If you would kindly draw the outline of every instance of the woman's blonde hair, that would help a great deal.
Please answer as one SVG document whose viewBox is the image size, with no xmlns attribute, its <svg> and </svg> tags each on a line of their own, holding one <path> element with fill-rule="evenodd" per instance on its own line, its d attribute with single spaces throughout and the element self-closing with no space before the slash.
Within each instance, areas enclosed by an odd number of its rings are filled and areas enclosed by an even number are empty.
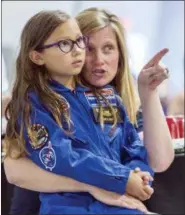
<svg viewBox="0 0 185 215">
<path fill-rule="evenodd" d="M 5 114 L 8 121 L 5 140 L 6 144 L 6 156 L 10 156 L 12 157 L 15 151 L 17 152 L 15 157 L 19 157 L 26 153 L 25 144 L 23 131 L 25 126 L 26 126 L 29 135 L 33 143 L 37 144 L 37 140 L 31 127 L 31 122 L 30 117 L 31 111 L 31 107 L 29 99 L 29 94 L 30 90 L 35 91 L 41 100 L 43 104 L 52 115 L 55 120 L 60 127 L 63 128 L 61 121 L 63 117 L 68 123 L 68 127 L 70 127 L 70 118 L 69 114 L 65 109 L 65 103 L 64 99 L 50 88 L 48 84 L 50 77 L 49 73 L 45 67 L 46 66 L 40 66 L 32 62 L 29 56 L 30 51 L 34 50 L 38 50 L 57 27 L 66 22 L 70 17 L 69 15 L 61 11 L 58 10 L 54 11 L 42 11 L 33 16 L 26 24 L 21 34 L 20 49 L 16 62 L 16 78 L 15 83 L 13 89 L 12 96 L 11 100 L 7 106 Z M 18 131 L 18 116 L 20 120 L 20 131 Z"/>
<path fill-rule="evenodd" d="M 117 16 L 103 9 L 95 8 L 88 8 L 79 13 L 76 17 L 76 19 L 83 34 L 88 35 L 101 29 L 107 26 L 111 26 L 116 36 L 119 50 L 119 61 L 117 74 L 113 80 L 110 84 L 114 86 L 121 98 L 126 110 L 130 120 L 133 124 L 137 124 L 136 117 L 136 113 L 138 109 L 139 105 L 138 101 L 138 97 L 134 87 L 132 74 L 129 69 L 128 58 L 124 28 Z"/>
</svg>

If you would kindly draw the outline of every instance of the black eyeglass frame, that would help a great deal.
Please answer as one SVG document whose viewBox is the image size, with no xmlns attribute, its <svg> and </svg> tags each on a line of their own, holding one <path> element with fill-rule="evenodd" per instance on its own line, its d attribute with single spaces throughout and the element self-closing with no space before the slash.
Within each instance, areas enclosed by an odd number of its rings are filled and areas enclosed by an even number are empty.
<svg viewBox="0 0 185 215">
<path fill-rule="evenodd" d="M 61 51 L 65 53 L 70 53 L 68 52 L 72 51 L 73 48 L 75 44 L 80 48 L 83 49 L 87 48 L 89 41 L 89 37 L 84 35 L 80 36 L 78 39 L 77 37 L 77 40 L 65 39 L 61 40 L 51 44 L 41 46 L 36 49 L 38 51 L 42 51 L 42 50 L 56 46 L 58 46 L 58 47 Z M 60 43 L 64 41 L 71 41 L 72 43 L 70 50 L 66 52 L 61 49 L 60 44 Z M 80 47 L 77 41 L 80 37 L 82 37 L 85 42 L 84 41 L 85 46 L 84 48 Z"/>
</svg>

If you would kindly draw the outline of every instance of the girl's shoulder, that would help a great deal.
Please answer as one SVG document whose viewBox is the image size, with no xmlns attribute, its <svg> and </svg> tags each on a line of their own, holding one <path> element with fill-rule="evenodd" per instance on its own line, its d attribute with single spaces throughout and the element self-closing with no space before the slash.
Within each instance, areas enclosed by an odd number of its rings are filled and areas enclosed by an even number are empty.
<svg viewBox="0 0 185 215">
<path fill-rule="evenodd" d="M 30 89 L 28 93 L 28 100 L 31 106 L 34 107 L 41 108 L 42 107 L 43 109 L 43 105 L 41 99 L 38 94 L 36 90 L 32 89 Z"/>
</svg>

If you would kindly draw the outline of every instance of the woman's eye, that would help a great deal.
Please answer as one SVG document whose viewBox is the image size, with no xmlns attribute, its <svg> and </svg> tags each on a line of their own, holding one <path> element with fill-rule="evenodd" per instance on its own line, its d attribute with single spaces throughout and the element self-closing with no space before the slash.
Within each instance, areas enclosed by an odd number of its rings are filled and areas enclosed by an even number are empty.
<svg viewBox="0 0 185 215">
<path fill-rule="evenodd" d="M 108 52 L 114 49 L 115 48 L 111 45 L 107 45 L 104 47 L 104 51 L 107 52 Z"/>
</svg>

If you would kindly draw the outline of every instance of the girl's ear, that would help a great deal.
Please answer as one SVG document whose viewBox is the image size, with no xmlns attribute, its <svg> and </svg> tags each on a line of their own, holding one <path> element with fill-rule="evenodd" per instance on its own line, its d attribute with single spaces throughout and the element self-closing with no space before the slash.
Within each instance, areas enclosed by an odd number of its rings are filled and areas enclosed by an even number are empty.
<svg viewBox="0 0 185 215">
<path fill-rule="evenodd" d="M 30 50 L 29 56 L 30 60 L 34 63 L 38 65 L 44 65 L 44 60 L 41 53 L 37 52 L 39 51 L 32 50 L 31 52 Z"/>
</svg>

